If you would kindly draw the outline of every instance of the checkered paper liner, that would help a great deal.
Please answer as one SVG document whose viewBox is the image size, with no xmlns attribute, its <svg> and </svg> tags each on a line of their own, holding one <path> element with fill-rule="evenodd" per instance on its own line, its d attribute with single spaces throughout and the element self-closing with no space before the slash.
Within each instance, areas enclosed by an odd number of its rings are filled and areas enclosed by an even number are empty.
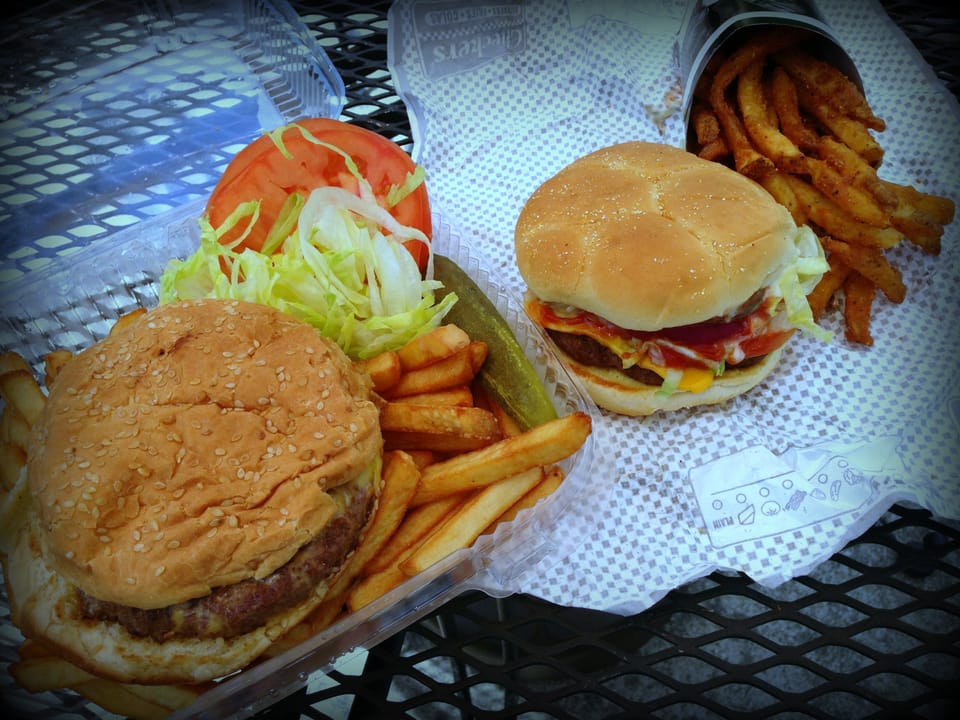
<svg viewBox="0 0 960 720">
<path fill-rule="evenodd" d="M 614 459 L 616 478 L 597 478 L 598 487 L 614 483 L 610 502 L 595 505 L 576 549 L 515 588 L 561 604 L 628 613 L 646 609 L 674 587 L 719 569 L 744 572 L 761 583 L 776 584 L 809 570 L 869 527 L 894 502 L 915 503 L 942 517 L 960 518 L 960 368 L 958 222 L 947 227 L 940 257 L 931 257 L 906 244 L 890 252 L 909 289 L 904 305 L 875 301 L 872 349 L 847 344 L 838 312 L 829 313 L 822 324 L 836 335 L 829 345 L 802 335 L 790 343 L 774 375 L 752 392 L 724 404 L 640 419 L 603 413 L 595 428 L 599 451 Z M 426 168 L 432 200 L 514 293 L 524 292 L 513 249 L 513 225 L 526 199 L 539 184 L 577 157 L 602 146 L 636 138 L 681 146 L 685 133 L 679 110 L 683 86 L 674 52 L 685 9 L 683 2 L 593 3 L 579 0 L 488 3 L 450 0 L 398 0 L 390 12 L 389 64 L 414 128 L 414 157 Z M 823 0 L 817 6 L 860 72 L 869 101 L 889 127 L 878 138 L 886 150 L 881 177 L 959 200 L 960 106 L 874 0 L 851 3 Z"/>
</svg>

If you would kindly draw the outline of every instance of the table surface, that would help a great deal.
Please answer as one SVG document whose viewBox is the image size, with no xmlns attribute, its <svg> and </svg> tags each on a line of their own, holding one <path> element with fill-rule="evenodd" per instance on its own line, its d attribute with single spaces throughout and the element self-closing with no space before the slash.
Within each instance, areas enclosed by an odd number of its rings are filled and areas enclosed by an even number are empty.
<svg viewBox="0 0 960 720">
<path fill-rule="evenodd" d="M 716 573 L 677 589 L 644 613 L 626 616 L 558 606 L 523 594 L 500 599 L 467 592 L 358 657 L 352 663 L 261 712 L 257 718 L 418 718 L 481 717 L 485 718 L 752 717 L 829 718 L 904 717 L 942 718 L 955 715 L 960 675 L 960 523 L 937 520 L 927 511 L 896 505 L 857 540 L 809 574 L 773 588 L 762 587 L 742 575 Z M 348 98 L 341 118 L 377 131 L 410 148 L 410 122 L 386 69 L 387 3 L 293 2 L 293 6 L 344 78 Z M 954 94 L 960 96 L 960 12 L 929 3 L 883 0 L 883 5 Z"/>
</svg>

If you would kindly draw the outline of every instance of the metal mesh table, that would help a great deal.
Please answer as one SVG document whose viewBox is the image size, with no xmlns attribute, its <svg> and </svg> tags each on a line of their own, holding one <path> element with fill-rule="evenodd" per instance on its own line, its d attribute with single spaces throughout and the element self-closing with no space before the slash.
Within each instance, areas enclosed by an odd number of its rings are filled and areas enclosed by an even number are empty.
<svg viewBox="0 0 960 720">
<path fill-rule="evenodd" d="M 573 718 L 657 717 L 672 718 L 757 717 L 807 718 L 950 717 L 958 710 L 956 682 L 960 679 L 960 523 L 940 523 L 924 510 L 895 506 L 867 533 L 811 573 L 770 590 L 742 576 L 717 573 L 674 591 L 647 612 L 628 617 L 559 606 L 522 594 L 499 600 L 471 591 L 372 649 L 356 667 L 333 673 L 324 687 L 311 687 L 277 704 L 260 717 Z M 292 3 L 344 77 L 348 98 L 343 117 L 385 134 L 406 147 L 411 143 L 407 116 L 386 72 L 386 3 Z M 883 5 L 953 92 L 960 95 L 960 14 L 939 4 L 884 0 Z"/>
</svg>

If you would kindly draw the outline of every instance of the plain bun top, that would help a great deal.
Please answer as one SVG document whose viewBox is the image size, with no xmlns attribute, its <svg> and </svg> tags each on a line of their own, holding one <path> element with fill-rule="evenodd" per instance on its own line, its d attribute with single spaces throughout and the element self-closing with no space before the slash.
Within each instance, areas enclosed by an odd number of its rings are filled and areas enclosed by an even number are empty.
<svg viewBox="0 0 960 720">
<path fill-rule="evenodd" d="M 28 461 L 29 481 L 55 568 L 93 597 L 140 608 L 160 607 L 207 594 L 213 587 L 271 574 L 327 525 L 338 509 L 328 490 L 364 474 L 382 451 L 378 409 L 372 399 L 370 384 L 338 347 L 304 322 L 264 305 L 225 300 L 197 300 L 161 305 L 72 358 L 53 382 Z"/>
<path fill-rule="evenodd" d="M 724 166 L 664 144 L 629 142 L 598 150 L 571 163 L 536 189 L 522 210 L 516 226 L 515 240 L 518 269 L 532 292 L 542 301 L 571 305 L 593 313 L 627 329 L 650 331 L 705 321 L 737 308 L 768 282 L 792 251 L 796 227 L 789 213 L 759 185 Z"/>
</svg>

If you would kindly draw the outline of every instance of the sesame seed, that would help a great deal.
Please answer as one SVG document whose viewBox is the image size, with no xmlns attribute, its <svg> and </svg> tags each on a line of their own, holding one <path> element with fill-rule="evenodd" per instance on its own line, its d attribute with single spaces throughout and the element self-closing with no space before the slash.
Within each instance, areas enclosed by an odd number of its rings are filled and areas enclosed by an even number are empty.
<svg viewBox="0 0 960 720">
<path fill-rule="evenodd" d="M 180 541 L 176 540 L 172 540 L 167 543 L 167 548 L 172 550 L 175 549 L 179 548 L 181 544 Z"/>
<path fill-rule="evenodd" d="M 155 576 L 158 577 L 164 573 L 165 571 L 165 566 L 161 565 L 155 569 Z"/>
</svg>

